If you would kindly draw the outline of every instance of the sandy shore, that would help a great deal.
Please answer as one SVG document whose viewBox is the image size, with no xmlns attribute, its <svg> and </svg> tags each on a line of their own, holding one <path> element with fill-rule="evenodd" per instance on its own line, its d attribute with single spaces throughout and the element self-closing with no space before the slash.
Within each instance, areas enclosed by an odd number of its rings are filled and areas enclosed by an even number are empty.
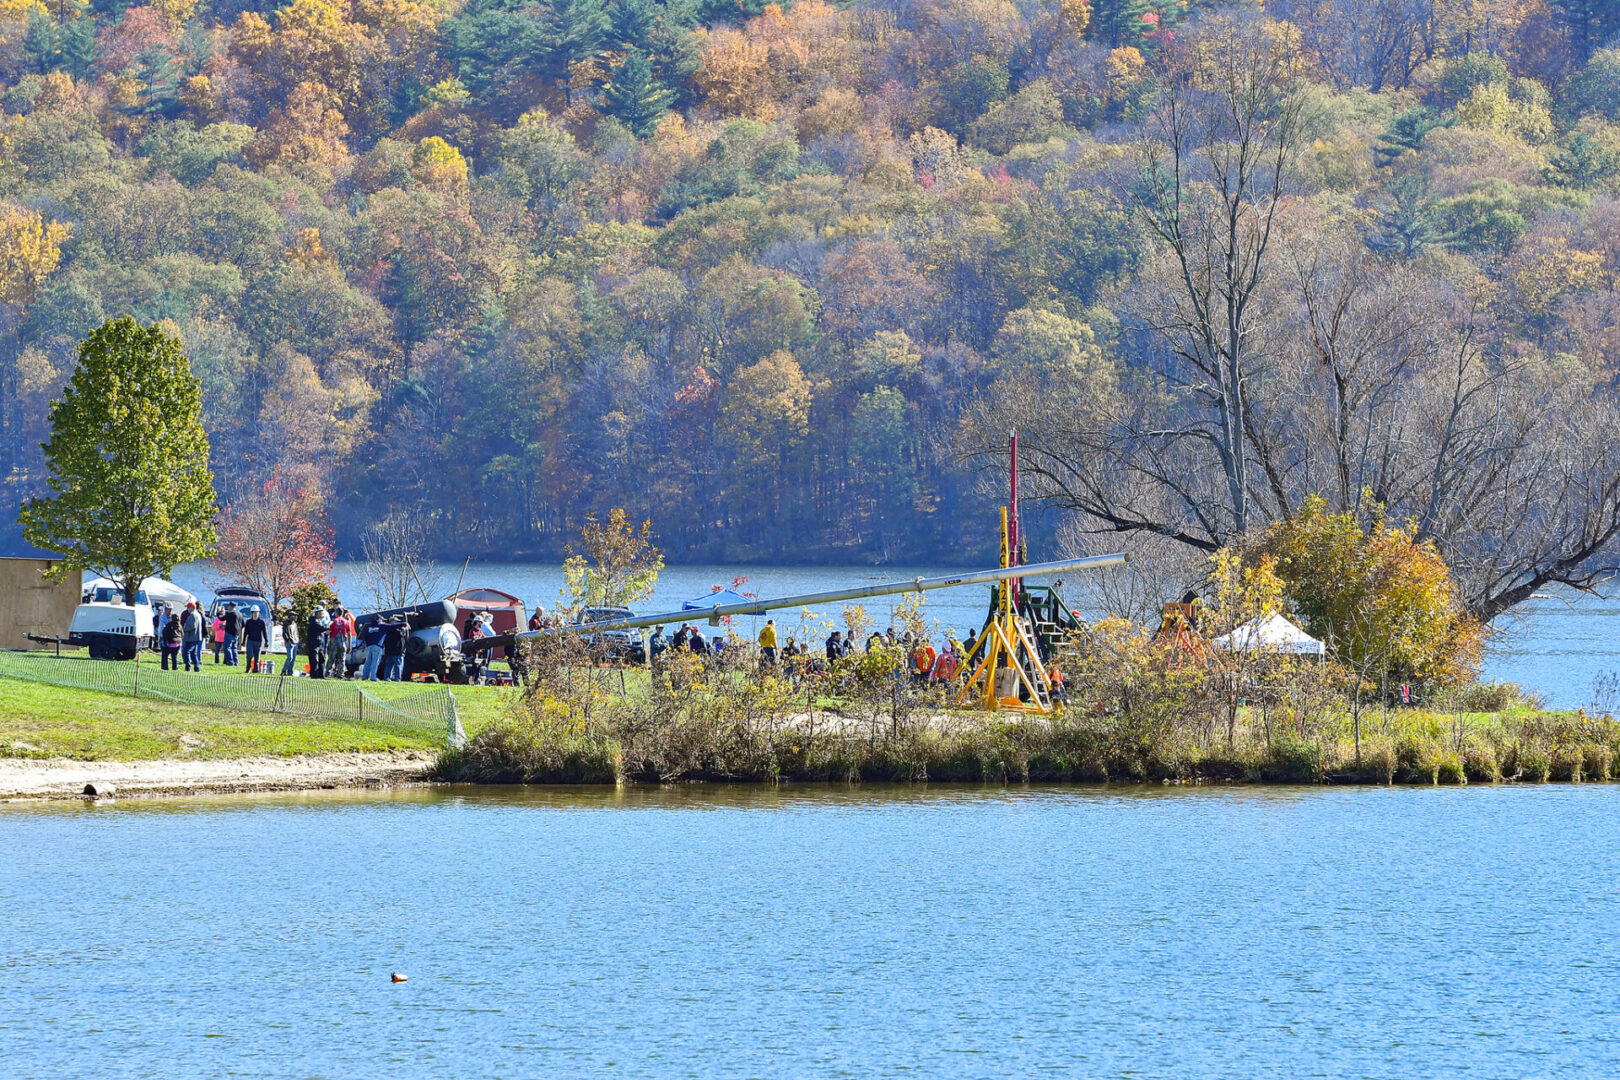
<svg viewBox="0 0 1620 1080">
<path fill-rule="evenodd" d="M 192 794 L 210 792 L 268 791 L 410 783 L 423 781 L 434 762 L 433 755 L 416 750 L 382 753 L 344 753 L 295 757 L 256 757 L 216 761 L 171 759 L 127 762 L 87 762 L 62 759 L 41 760 L 0 758 L 0 799 L 82 797 L 87 784 L 118 797 Z"/>
</svg>

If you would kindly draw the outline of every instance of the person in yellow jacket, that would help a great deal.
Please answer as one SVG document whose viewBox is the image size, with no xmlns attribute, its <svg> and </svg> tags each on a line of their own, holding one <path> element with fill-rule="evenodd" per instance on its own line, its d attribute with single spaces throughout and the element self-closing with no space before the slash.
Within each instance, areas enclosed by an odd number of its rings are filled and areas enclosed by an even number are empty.
<svg viewBox="0 0 1620 1080">
<path fill-rule="evenodd" d="M 768 619 L 764 627 L 760 632 L 758 638 L 758 643 L 761 649 L 761 664 L 768 667 L 775 667 L 777 660 L 777 633 L 774 619 Z"/>
</svg>

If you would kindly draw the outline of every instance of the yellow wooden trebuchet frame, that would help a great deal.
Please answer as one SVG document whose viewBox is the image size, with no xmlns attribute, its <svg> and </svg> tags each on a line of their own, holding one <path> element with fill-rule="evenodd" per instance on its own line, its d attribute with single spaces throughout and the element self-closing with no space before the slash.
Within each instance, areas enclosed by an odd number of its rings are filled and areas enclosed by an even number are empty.
<svg viewBox="0 0 1620 1080">
<path fill-rule="evenodd" d="M 983 648 L 983 656 L 955 698 L 958 706 L 977 704 L 990 711 L 1006 710 L 1045 714 L 1051 711 L 1051 684 L 1037 649 L 1018 617 L 1013 603 L 1014 579 L 1010 573 L 1000 584 L 998 609 L 990 622 Z M 1012 570 L 1007 508 L 1002 507 L 1000 528 L 1000 567 Z"/>
</svg>

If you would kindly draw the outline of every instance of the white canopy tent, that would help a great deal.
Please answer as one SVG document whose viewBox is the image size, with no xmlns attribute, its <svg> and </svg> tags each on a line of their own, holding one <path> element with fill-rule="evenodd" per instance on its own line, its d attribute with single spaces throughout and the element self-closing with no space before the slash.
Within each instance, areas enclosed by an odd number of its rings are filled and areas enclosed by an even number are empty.
<svg viewBox="0 0 1620 1080">
<path fill-rule="evenodd" d="M 170 603 L 181 609 L 188 603 L 195 602 L 197 598 L 187 590 L 167 580 L 155 577 L 143 579 L 137 590 L 146 594 L 148 602 L 154 605 L 162 603 Z M 117 585 L 109 579 L 98 577 L 85 581 L 83 588 L 84 594 L 91 594 L 100 589 L 117 589 Z"/>
<path fill-rule="evenodd" d="M 1215 639 L 1213 643 L 1219 649 L 1249 652 L 1265 651 L 1290 654 L 1324 656 L 1327 650 L 1324 643 L 1314 638 L 1280 614 L 1270 613 L 1243 624 L 1227 634 Z"/>
</svg>

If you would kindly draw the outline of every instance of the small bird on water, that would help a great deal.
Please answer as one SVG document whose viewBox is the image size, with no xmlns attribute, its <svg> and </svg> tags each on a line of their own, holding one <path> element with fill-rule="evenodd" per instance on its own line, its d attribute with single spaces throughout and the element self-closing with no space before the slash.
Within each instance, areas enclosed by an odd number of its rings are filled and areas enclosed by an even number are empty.
<svg viewBox="0 0 1620 1080">
<path fill-rule="evenodd" d="M 392 983 L 402 983 L 407 981 L 407 977 L 404 973 L 394 972 L 390 974 Z"/>
</svg>

